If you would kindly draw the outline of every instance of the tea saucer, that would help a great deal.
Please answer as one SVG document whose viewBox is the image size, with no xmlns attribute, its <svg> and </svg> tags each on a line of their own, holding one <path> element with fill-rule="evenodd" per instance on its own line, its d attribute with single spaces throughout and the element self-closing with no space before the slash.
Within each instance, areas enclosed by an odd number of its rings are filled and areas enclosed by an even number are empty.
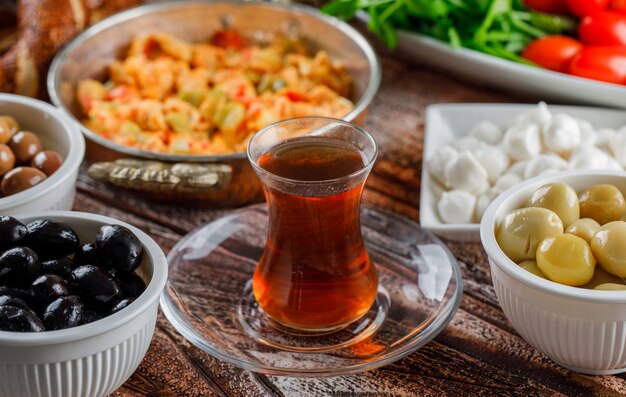
<svg viewBox="0 0 626 397">
<path fill-rule="evenodd" d="M 272 322 L 257 305 L 250 288 L 250 281 L 263 250 L 267 233 L 268 219 L 265 204 L 258 204 L 244 208 L 200 227 L 185 236 L 172 250 L 168 256 L 170 277 L 160 302 L 165 315 L 175 328 L 193 344 L 215 357 L 247 370 L 275 375 L 313 377 L 344 375 L 373 369 L 397 360 L 421 347 L 443 330 L 458 309 L 462 293 L 462 285 L 460 269 L 454 257 L 438 239 L 415 223 L 401 216 L 367 205 L 362 205 L 361 216 L 362 233 L 367 249 L 379 273 L 379 289 L 376 301 L 366 316 L 338 331 L 313 335 L 281 327 Z"/>
</svg>

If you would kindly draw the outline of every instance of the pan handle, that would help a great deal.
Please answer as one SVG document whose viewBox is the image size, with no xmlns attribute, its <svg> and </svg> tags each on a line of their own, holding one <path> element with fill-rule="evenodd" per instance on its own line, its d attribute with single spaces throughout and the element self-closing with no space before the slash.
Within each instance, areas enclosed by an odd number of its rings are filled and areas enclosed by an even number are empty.
<svg viewBox="0 0 626 397">
<path fill-rule="evenodd" d="M 98 162 L 91 165 L 88 170 L 88 174 L 94 179 L 127 189 L 149 193 L 199 193 L 214 192 L 224 189 L 229 185 L 232 175 L 232 168 L 229 164 L 215 163 L 167 163 L 158 161 L 129 158 L 124 158 L 109 162 Z"/>
</svg>

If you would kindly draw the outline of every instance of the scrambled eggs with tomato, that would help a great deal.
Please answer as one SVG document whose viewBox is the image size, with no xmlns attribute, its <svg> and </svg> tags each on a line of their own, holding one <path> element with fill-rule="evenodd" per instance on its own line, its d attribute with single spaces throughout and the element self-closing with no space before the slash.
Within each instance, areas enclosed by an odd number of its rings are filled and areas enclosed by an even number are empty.
<svg viewBox="0 0 626 397">
<path fill-rule="evenodd" d="M 112 63 L 109 67 L 109 80 L 104 83 L 93 80 L 82 80 L 77 89 L 78 99 L 87 117 L 85 123 L 90 129 L 119 144 L 159 153 L 209 155 L 242 152 L 251 135 L 269 124 L 288 118 L 313 115 L 341 118 L 353 110 L 353 103 L 347 99 L 351 86 L 351 78 L 341 65 L 332 61 L 323 50 L 310 57 L 301 42 L 278 36 L 268 45 L 262 46 L 248 44 L 236 31 L 218 31 L 208 44 L 189 44 L 166 34 L 152 34 L 134 38 L 126 59 Z"/>
</svg>

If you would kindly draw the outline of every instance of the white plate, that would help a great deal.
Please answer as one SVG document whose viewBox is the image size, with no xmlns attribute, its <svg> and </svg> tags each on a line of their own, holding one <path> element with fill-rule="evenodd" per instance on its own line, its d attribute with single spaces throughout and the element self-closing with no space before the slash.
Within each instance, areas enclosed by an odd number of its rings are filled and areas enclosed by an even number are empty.
<svg viewBox="0 0 626 397">
<path fill-rule="evenodd" d="M 411 32 L 401 31 L 397 34 L 399 41 L 397 50 L 412 58 L 449 71 L 455 74 L 461 75 L 474 81 L 482 81 L 492 85 L 505 88 L 527 94 L 534 98 L 547 101 L 597 105 L 615 107 L 626 108 L 626 86 L 600 82 L 588 79 L 576 77 L 510 61 L 465 48 L 454 48 L 444 42 Z M 368 20 L 362 12 L 358 17 L 362 20 Z"/>
<path fill-rule="evenodd" d="M 421 177 L 420 208 L 420 225 L 437 235 L 451 240 L 464 241 L 480 241 L 479 230 L 479 224 L 446 224 L 441 222 L 436 209 L 437 198 L 442 189 L 430 176 L 427 165 L 428 160 L 433 156 L 437 149 L 451 143 L 456 139 L 466 135 L 472 127 L 482 121 L 489 120 L 503 127 L 510 124 L 516 115 L 534 108 L 538 105 L 516 104 L 445 104 L 429 106 L 426 111 L 422 173 Z M 551 113 L 566 113 L 578 118 L 589 121 L 595 129 L 604 128 L 618 128 L 626 125 L 626 112 L 619 110 L 615 110 L 585 107 L 548 105 Z"/>
</svg>

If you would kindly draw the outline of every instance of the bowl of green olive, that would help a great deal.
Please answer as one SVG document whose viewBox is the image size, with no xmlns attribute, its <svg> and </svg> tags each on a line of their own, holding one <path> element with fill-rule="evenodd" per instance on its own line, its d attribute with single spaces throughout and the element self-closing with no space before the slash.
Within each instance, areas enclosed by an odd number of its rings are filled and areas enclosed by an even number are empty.
<svg viewBox="0 0 626 397">
<path fill-rule="evenodd" d="M 530 344 L 559 364 L 569 369 L 586 374 L 614 374 L 626 371 L 626 172 L 592 170 L 588 171 L 571 171 L 540 176 L 521 183 L 504 192 L 490 205 L 482 219 L 480 227 L 481 240 L 488 257 L 495 291 L 503 311 L 518 333 Z"/>
</svg>

